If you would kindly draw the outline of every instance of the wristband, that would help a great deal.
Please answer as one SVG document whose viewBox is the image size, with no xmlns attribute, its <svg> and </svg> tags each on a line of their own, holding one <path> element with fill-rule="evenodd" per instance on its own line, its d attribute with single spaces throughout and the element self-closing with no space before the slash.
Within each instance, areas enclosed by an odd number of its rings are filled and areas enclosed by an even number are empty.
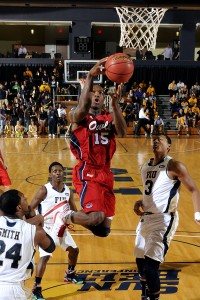
<svg viewBox="0 0 200 300">
<path fill-rule="evenodd" d="M 194 218 L 196 221 L 200 221 L 200 212 L 195 212 L 194 217 Z"/>
</svg>

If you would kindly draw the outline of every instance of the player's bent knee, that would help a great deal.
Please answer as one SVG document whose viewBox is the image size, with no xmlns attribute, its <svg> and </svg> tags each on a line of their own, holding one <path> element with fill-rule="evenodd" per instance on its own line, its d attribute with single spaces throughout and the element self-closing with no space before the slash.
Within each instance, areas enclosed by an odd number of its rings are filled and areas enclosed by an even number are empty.
<svg viewBox="0 0 200 300">
<path fill-rule="evenodd" d="M 90 219 L 89 226 L 97 226 L 99 225 L 104 221 L 105 217 L 105 213 L 103 212 L 92 212 L 87 215 L 91 218 Z"/>
<path fill-rule="evenodd" d="M 110 228 L 106 227 L 104 227 L 102 223 L 96 226 L 90 226 L 89 228 L 92 232 L 95 235 L 101 237 L 106 237 L 108 236 L 110 232 Z"/>
</svg>

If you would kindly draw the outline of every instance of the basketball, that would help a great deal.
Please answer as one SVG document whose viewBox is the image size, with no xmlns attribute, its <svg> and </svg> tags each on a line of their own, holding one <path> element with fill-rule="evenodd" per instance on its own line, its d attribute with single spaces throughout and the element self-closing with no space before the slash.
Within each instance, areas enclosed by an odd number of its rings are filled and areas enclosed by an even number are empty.
<svg viewBox="0 0 200 300">
<path fill-rule="evenodd" d="M 110 80 L 119 84 L 124 82 L 128 82 L 131 77 L 132 77 L 134 70 L 134 65 L 132 59 L 127 55 L 123 53 L 116 53 L 110 56 L 109 56 L 105 64 L 105 73 L 109 80 Z"/>
</svg>

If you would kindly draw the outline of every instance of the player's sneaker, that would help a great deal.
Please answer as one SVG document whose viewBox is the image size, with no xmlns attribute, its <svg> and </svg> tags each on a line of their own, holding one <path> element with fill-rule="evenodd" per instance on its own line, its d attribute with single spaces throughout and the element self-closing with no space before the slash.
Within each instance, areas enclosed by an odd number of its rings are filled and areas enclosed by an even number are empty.
<svg viewBox="0 0 200 300">
<path fill-rule="evenodd" d="M 141 300 L 150 300 L 150 298 L 146 296 L 141 296 Z"/>
<path fill-rule="evenodd" d="M 34 299 L 41 300 L 45 300 L 45 299 L 42 294 L 42 288 L 40 287 L 34 287 L 32 291 L 33 300 Z"/>
<path fill-rule="evenodd" d="M 82 284 L 85 282 L 81 279 L 79 279 L 75 272 L 70 272 L 72 273 L 65 273 L 64 280 L 64 282 L 68 283 L 77 284 Z"/>
</svg>

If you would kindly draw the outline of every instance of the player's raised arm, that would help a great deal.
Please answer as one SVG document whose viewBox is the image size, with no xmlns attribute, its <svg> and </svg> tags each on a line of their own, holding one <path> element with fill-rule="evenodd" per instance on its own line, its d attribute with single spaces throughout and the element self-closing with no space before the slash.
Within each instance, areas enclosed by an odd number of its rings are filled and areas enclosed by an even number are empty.
<svg viewBox="0 0 200 300">
<path fill-rule="evenodd" d="M 92 67 L 88 73 L 87 76 L 83 89 L 81 93 L 78 106 L 73 110 L 72 109 L 69 113 L 69 118 L 71 123 L 77 123 L 81 121 L 85 118 L 88 113 L 91 106 L 91 93 L 93 90 L 93 78 L 98 75 L 104 73 L 104 68 L 103 64 L 106 62 L 107 58 L 103 58 Z"/>
<path fill-rule="evenodd" d="M 127 127 L 126 122 L 122 114 L 122 112 L 120 108 L 119 101 L 121 96 L 122 88 L 123 85 L 121 83 L 118 87 L 118 88 L 111 96 L 110 94 L 111 98 L 110 104 L 112 108 L 113 123 L 114 123 L 116 131 L 118 137 L 123 137 L 125 136 L 127 131 Z"/>
</svg>

